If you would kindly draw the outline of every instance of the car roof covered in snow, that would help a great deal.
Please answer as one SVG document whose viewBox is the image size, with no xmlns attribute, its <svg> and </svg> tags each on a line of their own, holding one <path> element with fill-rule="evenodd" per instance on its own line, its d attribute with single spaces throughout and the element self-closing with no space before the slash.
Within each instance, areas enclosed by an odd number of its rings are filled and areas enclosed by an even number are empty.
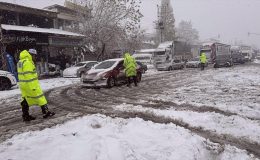
<svg viewBox="0 0 260 160">
<path fill-rule="evenodd" d="M 156 48 L 169 48 L 173 45 L 173 41 L 165 41 L 167 42 L 160 43 L 158 47 Z"/>
<path fill-rule="evenodd" d="M 138 53 L 136 54 L 141 53 L 148 53 L 146 52 L 150 53 L 148 52 L 153 52 L 157 49 L 140 49 L 142 50 L 138 50 L 134 51 Z"/>
<path fill-rule="evenodd" d="M 133 57 L 152 57 L 152 54 L 146 53 L 147 54 L 141 53 L 143 54 L 133 54 Z"/>
<path fill-rule="evenodd" d="M 104 61 L 120 61 L 124 59 L 122 58 L 113 58 L 115 59 L 110 59 Z"/>
<path fill-rule="evenodd" d="M 96 61 L 83 61 L 78 63 L 87 63 L 94 62 L 98 62 Z"/>
</svg>

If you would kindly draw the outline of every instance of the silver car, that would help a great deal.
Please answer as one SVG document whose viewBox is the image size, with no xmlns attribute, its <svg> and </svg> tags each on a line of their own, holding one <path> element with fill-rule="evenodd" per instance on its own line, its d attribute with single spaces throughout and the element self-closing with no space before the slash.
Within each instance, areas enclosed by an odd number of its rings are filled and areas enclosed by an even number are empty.
<svg viewBox="0 0 260 160">
<path fill-rule="evenodd" d="M 198 57 L 196 57 L 192 59 L 186 63 L 186 67 L 189 68 L 199 68 L 200 66 L 200 58 Z"/>
<path fill-rule="evenodd" d="M 11 88 L 11 87 L 16 85 L 17 83 L 16 79 L 12 73 L 6 71 L 0 70 L 0 91 L 5 90 L 7 90 Z"/>
<path fill-rule="evenodd" d="M 176 60 L 173 60 L 172 64 L 172 68 L 175 69 L 183 69 L 185 64 L 183 61 L 175 59 Z"/>
<path fill-rule="evenodd" d="M 81 62 L 73 66 L 68 68 L 63 71 L 63 77 L 70 78 L 76 77 L 80 77 L 89 70 L 92 68 L 90 67 L 92 67 L 98 63 L 97 61 L 83 61 L 85 62 Z"/>
</svg>

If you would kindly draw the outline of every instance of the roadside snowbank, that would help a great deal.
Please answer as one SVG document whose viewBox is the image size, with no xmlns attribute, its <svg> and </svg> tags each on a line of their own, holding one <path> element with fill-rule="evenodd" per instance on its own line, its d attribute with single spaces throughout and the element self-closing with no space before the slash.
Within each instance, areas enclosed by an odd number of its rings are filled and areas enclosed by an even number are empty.
<svg viewBox="0 0 260 160">
<path fill-rule="evenodd" d="M 156 99 L 167 101 L 172 101 L 179 104 L 183 104 L 187 103 L 199 106 L 207 105 L 205 106 L 213 106 L 220 109 L 225 111 L 229 111 L 244 116 L 253 118 L 260 119 L 260 84 L 260 66 L 237 66 L 230 68 L 223 68 L 212 70 L 206 70 L 197 74 L 193 74 L 192 78 L 182 80 L 186 85 L 181 86 L 176 88 L 172 82 L 172 86 L 162 94 L 153 96 L 155 100 Z"/>
<path fill-rule="evenodd" d="M 146 122 L 138 118 L 125 120 L 118 118 L 114 119 L 100 115 L 91 115 L 68 122 L 63 125 L 55 127 L 51 129 L 46 129 L 42 131 L 30 132 L 15 136 L 0 145 L 0 159 L 6 159 L 47 160 L 92 160 L 96 159 L 101 160 L 132 160 L 136 159 L 141 160 L 149 160 L 153 159 L 168 160 L 181 160 L 179 159 L 192 160 L 196 159 L 205 160 L 211 159 L 232 160 L 242 159 L 245 160 L 254 158 L 247 155 L 247 152 L 230 146 L 222 146 L 208 141 L 198 136 L 191 133 L 187 130 L 172 124 L 155 124 L 151 122 Z"/>
<path fill-rule="evenodd" d="M 206 130 L 209 130 L 216 133 L 221 134 L 231 135 L 238 138 L 243 138 L 252 142 L 260 142 L 260 123 L 257 121 L 247 120 L 249 119 L 238 117 L 240 116 L 231 116 L 227 117 L 217 113 L 211 113 L 209 112 L 201 113 L 190 111 L 176 111 L 173 109 L 169 109 L 165 110 L 157 109 L 145 108 L 141 106 L 138 106 L 122 104 L 115 107 L 116 110 L 134 112 L 132 111 L 144 112 L 148 112 L 159 116 L 168 117 L 173 119 L 182 121 L 194 127 L 201 127 Z"/>
<path fill-rule="evenodd" d="M 53 79 L 48 79 L 40 80 L 41 88 L 42 86 L 43 91 L 47 91 L 47 90 L 51 89 L 68 85 L 73 84 L 79 83 L 80 81 L 80 79 L 78 78 L 51 78 Z M 11 90 L 4 91 L 0 91 L 0 99 L 6 99 L 10 97 L 17 96 L 15 95 L 20 95 L 21 93 L 18 86 L 14 86 Z"/>
</svg>

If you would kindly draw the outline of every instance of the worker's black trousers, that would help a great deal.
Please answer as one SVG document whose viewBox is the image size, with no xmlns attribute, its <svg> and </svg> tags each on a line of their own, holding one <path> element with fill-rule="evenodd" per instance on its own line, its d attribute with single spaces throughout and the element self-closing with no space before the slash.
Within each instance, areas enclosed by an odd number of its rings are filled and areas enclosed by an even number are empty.
<svg viewBox="0 0 260 160">
<path fill-rule="evenodd" d="M 204 70 L 205 66 L 205 63 L 201 63 L 201 70 Z"/>
<path fill-rule="evenodd" d="M 130 86 L 132 82 L 131 80 L 133 79 L 135 86 L 137 86 L 137 77 L 136 76 L 132 76 L 127 78 L 128 84 L 126 85 Z"/>
</svg>

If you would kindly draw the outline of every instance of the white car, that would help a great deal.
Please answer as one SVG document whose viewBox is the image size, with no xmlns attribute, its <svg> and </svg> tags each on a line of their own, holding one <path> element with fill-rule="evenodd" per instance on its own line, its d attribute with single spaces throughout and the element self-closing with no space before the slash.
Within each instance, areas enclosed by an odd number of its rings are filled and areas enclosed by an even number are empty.
<svg viewBox="0 0 260 160">
<path fill-rule="evenodd" d="M 199 68 L 200 66 L 200 58 L 198 57 L 196 57 L 192 59 L 186 63 L 186 67 L 189 68 Z"/>
<path fill-rule="evenodd" d="M 123 66 L 124 59 L 122 58 L 115 58 L 117 59 L 112 59 L 106 60 L 100 63 L 88 71 L 87 73 L 83 74 L 81 78 L 82 86 L 89 87 L 106 87 L 110 88 L 119 84 L 122 84 L 126 82 L 126 79 L 125 70 Z M 142 74 L 142 70 L 141 66 L 137 65 L 136 72 L 137 70 L 137 81 L 140 82 L 141 80 Z"/>
<path fill-rule="evenodd" d="M 16 79 L 12 73 L 6 71 L 0 70 L 0 91 L 4 90 L 8 90 L 9 89 L 13 86 L 17 85 L 17 83 Z"/>
<path fill-rule="evenodd" d="M 156 64 L 155 65 L 157 70 L 160 71 L 169 71 L 173 70 L 173 65 L 172 67 L 173 61 L 174 60 L 169 60 L 165 62 L 156 62 Z"/>
<path fill-rule="evenodd" d="M 92 67 L 98 63 L 97 61 L 83 61 L 85 62 L 81 62 L 73 66 L 68 68 L 63 71 L 63 77 L 72 78 L 81 77 L 81 75 L 87 72 Z"/>
</svg>

